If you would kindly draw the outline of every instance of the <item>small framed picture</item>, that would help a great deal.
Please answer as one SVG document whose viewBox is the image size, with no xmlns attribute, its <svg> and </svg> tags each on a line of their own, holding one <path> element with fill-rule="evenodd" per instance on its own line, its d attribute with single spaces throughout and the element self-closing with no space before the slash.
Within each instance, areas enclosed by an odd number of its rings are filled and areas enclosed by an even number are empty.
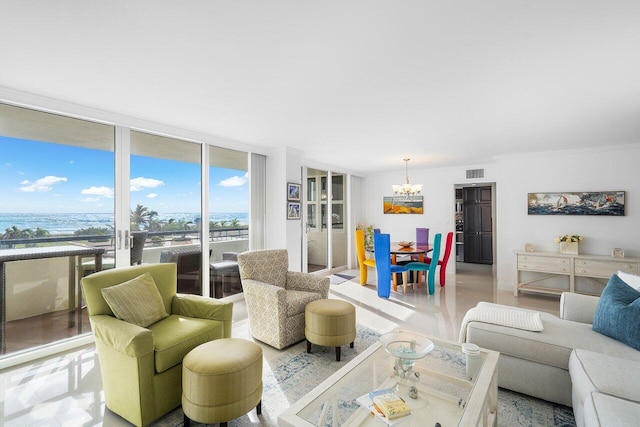
<svg viewBox="0 0 640 427">
<path fill-rule="evenodd" d="M 291 183 L 287 183 L 287 200 L 292 201 L 300 201 L 301 199 L 301 184 Z"/>
<path fill-rule="evenodd" d="M 525 246 L 525 252 L 534 252 L 534 245 L 530 243 L 526 243 Z"/>
<path fill-rule="evenodd" d="M 298 220 L 301 218 L 300 215 L 301 204 L 298 202 L 288 202 L 287 205 L 287 219 L 290 220 Z"/>
<path fill-rule="evenodd" d="M 612 257 L 617 258 L 623 258 L 624 256 L 624 250 L 621 248 L 612 248 L 611 254 L 612 252 Z"/>
</svg>

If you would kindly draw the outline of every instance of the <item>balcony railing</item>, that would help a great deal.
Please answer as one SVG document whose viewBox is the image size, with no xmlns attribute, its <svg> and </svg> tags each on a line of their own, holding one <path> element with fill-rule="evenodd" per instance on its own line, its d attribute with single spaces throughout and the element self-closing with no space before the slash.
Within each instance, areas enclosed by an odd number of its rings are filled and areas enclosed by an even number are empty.
<svg viewBox="0 0 640 427">
<path fill-rule="evenodd" d="M 63 236 L 57 236 L 11 239 L 0 239 L 0 248 L 5 249 L 11 249 L 21 245 L 25 245 L 30 247 L 45 246 L 54 246 L 50 243 L 69 242 L 87 242 L 93 246 L 113 246 L 114 235 L 67 235 Z M 173 231 L 161 231 L 149 232 L 145 246 L 159 246 L 167 242 L 178 242 L 188 240 L 192 240 L 200 241 L 200 230 L 175 230 Z M 249 230 L 248 226 L 238 226 L 236 227 L 224 227 L 211 229 L 209 233 L 209 242 L 231 240 L 248 239 L 249 234 Z M 107 243 L 104 245 L 99 243 Z"/>
</svg>

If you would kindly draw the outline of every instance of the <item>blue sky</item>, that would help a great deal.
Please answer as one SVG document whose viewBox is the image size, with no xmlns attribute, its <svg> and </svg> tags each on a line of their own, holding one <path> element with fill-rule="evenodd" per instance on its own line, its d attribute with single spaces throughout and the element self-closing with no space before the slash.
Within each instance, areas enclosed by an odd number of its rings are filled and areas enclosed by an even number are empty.
<svg viewBox="0 0 640 427">
<path fill-rule="evenodd" d="M 0 136 L 0 212 L 59 213 L 111 213 L 114 209 L 114 153 L 60 144 L 37 142 Z M 132 207 L 141 204 L 160 213 L 191 213 L 200 211 L 200 166 L 196 164 L 137 156 L 131 156 L 130 198 Z M 248 212 L 248 183 L 245 171 L 220 168 L 210 168 L 210 212 Z"/>
</svg>

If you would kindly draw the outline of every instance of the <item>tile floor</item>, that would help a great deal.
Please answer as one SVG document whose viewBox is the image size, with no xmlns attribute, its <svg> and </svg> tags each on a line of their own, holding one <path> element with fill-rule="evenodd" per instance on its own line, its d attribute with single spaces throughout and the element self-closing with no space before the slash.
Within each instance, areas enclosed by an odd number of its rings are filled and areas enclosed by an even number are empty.
<svg viewBox="0 0 640 427">
<path fill-rule="evenodd" d="M 128 426 L 127 422 L 105 408 L 98 362 L 93 345 L 81 348 L 23 365 L 0 371 L 0 426 Z M 393 292 L 389 300 L 377 298 L 375 285 L 359 286 L 357 278 L 331 287 L 330 297 L 344 299 L 356 305 L 358 322 L 383 333 L 400 326 L 431 335 L 457 341 L 459 327 L 466 311 L 480 301 L 489 301 L 509 305 L 537 309 L 558 315 L 559 301 L 557 297 L 530 295 L 525 294 L 516 299 L 510 291 L 497 291 L 492 267 L 458 263 L 457 274 L 448 276 L 446 288 L 437 287 L 435 295 L 427 296 L 424 287 L 415 290 L 409 289 L 406 295 Z M 234 317 L 233 336 L 250 339 L 246 309 L 242 295 L 234 296 Z M 278 351 L 263 344 L 265 359 L 270 360 L 278 356 Z M 340 272 L 358 276 L 358 270 Z M 370 283 L 375 283 L 375 273 L 370 275 Z"/>
</svg>

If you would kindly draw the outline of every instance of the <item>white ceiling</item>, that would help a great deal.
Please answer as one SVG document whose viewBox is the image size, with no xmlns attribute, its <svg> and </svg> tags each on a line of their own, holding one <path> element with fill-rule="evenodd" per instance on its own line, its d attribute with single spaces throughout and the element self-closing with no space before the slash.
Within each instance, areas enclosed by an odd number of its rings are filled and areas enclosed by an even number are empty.
<svg viewBox="0 0 640 427">
<path fill-rule="evenodd" d="M 411 157 L 410 168 L 481 164 L 497 156 L 561 149 L 640 143 L 640 0 L 528 0 L 306 1 L 300 0 L 170 1 L 0 0 L 0 86 L 50 97 L 262 147 L 288 146 L 301 150 L 308 159 L 362 173 L 404 169 L 403 157 Z"/>
</svg>

